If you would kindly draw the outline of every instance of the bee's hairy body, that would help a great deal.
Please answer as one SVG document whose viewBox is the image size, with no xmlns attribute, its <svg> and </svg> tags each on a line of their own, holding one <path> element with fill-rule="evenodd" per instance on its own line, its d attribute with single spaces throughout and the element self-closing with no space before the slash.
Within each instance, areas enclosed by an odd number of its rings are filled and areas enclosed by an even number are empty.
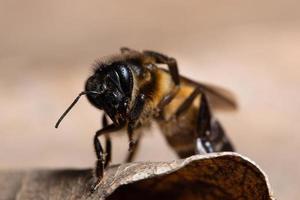
<svg viewBox="0 0 300 200">
<path fill-rule="evenodd" d="M 192 106 L 184 113 L 180 117 L 176 119 L 172 119 L 172 115 L 175 113 L 178 108 L 193 91 L 195 86 L 188 83 L 181 79 L 181 84 L 178 92 L 174 98 L 164 109 L 162 113 L 157 113 L 156 109 L 161 100 L 169 93 L 174 86 L 172 79 L 169 73 L 164 70 L 157 68 L 154 72 L 150 73 L 151 75 L 151 80 L 154 80 L 148 82 L 149 86 L 148 86 L 152 91 L 148 93 L 149 102 L 146 104 L 138 122 L 142 126 L 140 127 L 146 126 L 151 123 L 154 119 L 157 121 L 162 132 L 173 149 L 178 153 L 180 157 L 186 157 L 189 155 L 193 155 L 195 151 L 195 140 L 196 136 L 195 132 L 197 113 L 197 111 L 199 108 L 200 97 L 197 97 L 194 101 Z"/>
<path fill-rule="evenodd" d="M 200 101 L 200 97 L 197 97 L 192 104 L 190 108 L 189 108 L 176 119 L 171 118 L 179 107 L 184 102 L 186 98 L 190 96 L 194 89 L 193 86 L 181 81 L 181 85 L 179 90 L 177 94 L 170 104 L 165 107 L 164 111 L 164 115 L 162 119 L 157 120 L 162 132 L 171 146 L 177 153 L 182 158 L 190 156 L 195 154 L 195 143 L 197 135 L 195 132 L 197 124 L 197 118 L 199 107 Z"/>
<path fill-rule="evenodd" d="M 95 152 L 97 157 L 96 172 L 97 181 L 93 189 L 94 191 L 101 182 L 105 168 L 111 160 L 111 143 L 109 133 L 124 129 L 127 131 L 129 142 L 129 153 L 126 159 L 126 163 L 132 161 L 137 149 L 143 128 L 148 127 L 152 121 L 156 121 L 170 146 L 175 150 L 179 157 L 183 158 L 198 153 L 206 153 L 220 151 L 234 151 L 232 146 L 219 122 L 213 116 L 210 106 L 217 109 L 222 108 L 227 108 L 234 109 L 236 105 L 230 93 L 220 88 L 196 82 L 179 75 L 176 61 L 175 59 L 153 51 L 146 51 L 140 52 L 126 48 L 121 48 L 121 54 L 110 56 L 96 62 L 94 73 L 86 82 L 85 89 L 74 101 L 57 122 L 56 127 L 78 100 L 81 95 L 86 95 L 91 104 L 99 109 L 104 110 L 103 121 L 103 128 L 96 132 L 94 139 Z M 103 148 L 98 137 L 105 136 L 106 149 Z M 113 123 L 108 125 L 107 115 Z"/>
</svg>

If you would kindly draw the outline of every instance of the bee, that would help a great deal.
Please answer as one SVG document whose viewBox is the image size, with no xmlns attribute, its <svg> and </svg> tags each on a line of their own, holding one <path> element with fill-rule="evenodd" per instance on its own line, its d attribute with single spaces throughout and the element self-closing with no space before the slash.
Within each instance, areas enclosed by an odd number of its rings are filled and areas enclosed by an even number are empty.
<svg viewBox="0 0 300 200">
<path fill-rule="evenodd" d="M 156 121 L 168 143 L 176 152 L 181 159 L 196 154 L 203 154 L 212 152 L 229 151 L 234 151 L 233 146 L 226 135 L 224 130 L 218 120 L 212 115 L 212 108 L 221 109 L 234 110 L 237 106 L 232 94 L 226 90 L 219 87 L 201 83 L 191 80 L 179 74 L 177 63 L 175 59 L 154 51 L 143 51 L 141 52 L 127 48 L 121 48 L 121 53 L 96 61 L 94 72 L 87 80 L 85 84 L 85 90 L 79 94 L 73 102 L 62 115 L 57 122 L 55 126 L 57 128 L 62 120 L 77 102 L 82 95 L 85 95 L 90 103 L 97 108 L 104 111 L 102 122 L 102 129 L 98 130 L 94 137 L 94 146 L 97 158 L 95 173 L 97 180 L 93 186 L 92 191 L 96 190 L 101 182 L 105 169 L 111 160 L 111 150 L 112 146 L 110 137 L 110 133 L 123 129 L 126 131 L 129 139 L 129 151 L 125 162 L 131 162 L 134 158 L 140 141 L 142 128 L 149 126 L 152 121 Z M 100 135 L 105 137 L 105 150 L 99 139 Z M 112 120 L 109 125 L 107 116 Z"/>
</svg>

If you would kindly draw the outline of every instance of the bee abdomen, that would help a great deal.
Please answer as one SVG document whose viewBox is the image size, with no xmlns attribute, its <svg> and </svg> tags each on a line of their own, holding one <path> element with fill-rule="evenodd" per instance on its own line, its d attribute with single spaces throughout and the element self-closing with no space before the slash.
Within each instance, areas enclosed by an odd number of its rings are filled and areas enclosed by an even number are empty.
<svg viewBox="0 0 300 200">
<path fill-rule="evenodd" d="M 195 154 L 196 141 L 195 132 L 195 121 L 192 119 L 190 120 L 184 117 L 173 122 L 167 122 L 165 121 L 159 122 L 160 127 L 169 145 L 173 148 L 180 158 L 185 158 L 191 156 Z"/>
</svg>

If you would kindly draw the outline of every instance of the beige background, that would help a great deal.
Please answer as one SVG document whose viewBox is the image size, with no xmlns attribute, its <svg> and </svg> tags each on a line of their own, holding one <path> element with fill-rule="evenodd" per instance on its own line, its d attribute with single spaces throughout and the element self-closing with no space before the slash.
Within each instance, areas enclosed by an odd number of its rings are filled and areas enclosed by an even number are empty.
<svg viewBox="0 0 300 200">
<path fill-rule="evenodd" d="M 0 169 L 33 168 L 89 167 L 94 165 L 92 142 L 93 133 L 100 127 L 100 112 L 94 108 L 83 98 L 57 131 L 53 124 L 77 94 L 82 90 L 84 82 L 91 71 L 91 63 L 101 56 L 117 52 L 120 46 L 127 46 L 138 49 L 154 49 L 176 57 L 180 66 L 181 73 L 194 79 L 221 85 L 232 90 L 238 98 L 240 106 L 239 112 L 234 113 L 218 114 L 239 152 L 256 161 L 267 173 L 278 199 L 298 199 L 300 180 L 300 162 L 295 158 L 299 157 L 300 103 L 299 85 L 300 81 L 300 1 L 255 1 L 251 0 L 233 1 L 181 1 L 177 0 L 151 1 L 100 1 L 54 0 L 50 1 L 30 0 L 26 1 L 0 0 L 0 89 L 1 93 L 0 136 Z M 153 131 L 146 133 L 141 150 L 138 155 L 138 160 L 167 160 L 174 159 L 175 155 L 166 145 L 155 125 Z M 120 162 L 127 151 L 127 137 L 114 137 L 114 163 Z"/>
</svg>

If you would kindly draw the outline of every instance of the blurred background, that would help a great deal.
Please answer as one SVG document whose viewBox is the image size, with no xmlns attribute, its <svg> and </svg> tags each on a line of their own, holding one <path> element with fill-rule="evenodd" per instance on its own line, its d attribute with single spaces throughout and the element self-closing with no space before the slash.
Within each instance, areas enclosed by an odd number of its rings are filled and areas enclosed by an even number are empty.
<svg viewBox="0 0 300 200">
<path fill-rule="evenodd" d="M 267 173 L 276 196 L 280 199 L 297 199 L 300 182 L 300 162 L 297 158 L 300 144 L 300 92 L 300 22 L 299 1 L 250 0 L 236 1 L 185 1 L 174 0 L 152 1 L 135 0 L 129 1 L 112 1 L 93 0 L 89 1 L 65 0 L 42 1 L 38 0 L 17 1 L 13 0 L 0 0 L 0 89 L 1 93 L 0 136 L 0 169 L 67 168 L 93 167 L 95 159 L 92 143 L 93 134 L 100 126 L 101 112 L 93 107 L 83 97 L 57 130 L 53 127 L 57 119 L 79 92 L 83 90 L 84 82 L 92 72 L 91 65 L 95 59 L 117 52 L 121 46 L 127 46 L 138 50 L 147 49 L 160 51 L 177 58 L 181 73 L 196 80 L 217 84 L 229 89 L 236 94 L 240 107 L 237 113 L 217 113 L 239 152 L 255 161 Z M 155 124 L 153 130 L 146 133 L 136 160 L 146 160 L 159 161 L 176 159 L 175 154 L 166 144 Z M 113 137 L 113 163 L 122 162 L 127 150 L 127 137 L 125 135 Z"/>
</svg>

